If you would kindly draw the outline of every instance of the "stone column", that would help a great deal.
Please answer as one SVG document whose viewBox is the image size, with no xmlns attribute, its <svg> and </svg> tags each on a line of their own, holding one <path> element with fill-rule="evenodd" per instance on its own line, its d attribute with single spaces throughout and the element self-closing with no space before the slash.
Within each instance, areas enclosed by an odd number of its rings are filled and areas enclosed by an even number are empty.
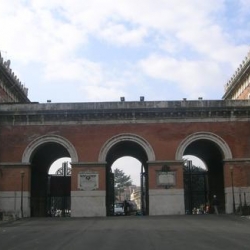
<svg viewBox="0 0 250 250">
<path fill-rule="evenodd" d="M 30 217 L 30 178 L 31 174 L 30 165 L 26 165 L 21 163 L 1 163 L 0 166 L 0 208 L 3 215 L 5 219 L 12 219 L 24 217 Z"/>
<path fill-rule="evenodd" d="M 93 162 L 89 163 L 72 163 L 71 189 L 71 217 L 91 217 L 106 216 L 106 207 L 105 203 L 106 197 L 106 172 L 105 163 L 96 163 Z"/>
<path fill-rule="evenodd" d="M 153 162 L 149 163 L 149 172 L 148 176 L 149 180 L 149 215 L 164 215 L 183 214 L 185 213 L 184 202 L 183 174 L 183 165 L 181 161 L 166 161 L 162 162 Z"/>
<path fill-rule="evenodd" d="M 244 205 L 250 204 L 250 159 L 233 159 L 231 160 L 225 161 L 224 166 L 224 178 L 225 192 L 225 196 L 226 204 L 225 202 L 226 213 L 235 213 L 233 212 L 241 213 Z"/>
</svg>

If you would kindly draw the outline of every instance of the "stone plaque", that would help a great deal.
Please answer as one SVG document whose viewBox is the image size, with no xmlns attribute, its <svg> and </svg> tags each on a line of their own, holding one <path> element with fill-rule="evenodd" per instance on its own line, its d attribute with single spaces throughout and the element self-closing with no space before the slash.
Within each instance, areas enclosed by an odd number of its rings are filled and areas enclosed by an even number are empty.
<svg viewBox="0 0 250 250">
<path fill-rule="evenodd" d="M 171 171 L 169 172 L 158 172 L 158 185 L 173 186 L 175 186 L 176 182 L 176 179 L 175 172 L 171 172 Z"/>
<path fill-rule="evenodd" d="M 89 191 L 98 189 L 99 185 L 99 174 L 98 174 L 95 172 L 85 171 L 87 172 L 80 172 L 78 175 L 78 187 L 79 189 Z"/>
</svg>

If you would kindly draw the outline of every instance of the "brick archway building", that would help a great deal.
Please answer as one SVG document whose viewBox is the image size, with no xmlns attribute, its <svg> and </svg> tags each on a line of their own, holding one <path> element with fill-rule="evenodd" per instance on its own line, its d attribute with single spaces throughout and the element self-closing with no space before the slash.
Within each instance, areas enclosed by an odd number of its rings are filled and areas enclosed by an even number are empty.
<svg viewBox="0 0 250 250">
<path fill-rule="evenodd" d="M 0 108 L 0 211 L 15 213 L 18 217 L 21 213 L 28 217 L 33 215 L 44 216 L 46 212 L 46 198 L 48 194 L 48 169 L 52 162 L 61 157 L 70 157 L 72 161 L 72 169 L 70 195 L 72 216 L 107 216 L 108 177 L 108 169 L 116 159 L 125 155 L 132 156 L 138 159 L 145 168 L 147 193 L 147 215 L 185 214 L 183 174 L 183 156 L 190 154 L 197 156 L 203 160 L 208 168 L 210 198 L 215 192 L 222 202 L 223 211 L 230 214 L 233 210 L 233 202 L 237 208 L 243 201 L 250 203 L 250 159 L 249 100 L 236 100 L 156 101 L 89 103 L 48 103 L 44 104 L 32 103 L 27 101 L 23 103 L 3 103 Z M 171 177 L 171 185 L 167 185 L 165 176 L 160 175 L 167 169 Z M 21 200 L 23 212 L 20 210 Z M 234 179 L 232 184 L 232 170 Z"/>
</svg>

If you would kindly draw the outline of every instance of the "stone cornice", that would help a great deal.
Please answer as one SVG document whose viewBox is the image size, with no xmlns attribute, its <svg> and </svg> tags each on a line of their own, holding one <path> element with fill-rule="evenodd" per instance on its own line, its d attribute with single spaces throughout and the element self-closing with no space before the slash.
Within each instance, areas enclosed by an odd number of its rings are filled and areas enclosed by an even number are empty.
<svg viewBox="0 0 250 250">
<path fill-rule="evenodd" d="M 0 162 L 0 167 L 29 167 L 30 165 L 30 163 L 15 162 Z"/>
<path fill-rule="evenodd" d="M 20 102 L 30 102 L 30 100 L 28 98 L 28 88 L 25 87 L 17 77 L 14 73 L 10 67 L 10 60 L 4 61 L 4 60 L 0 52 L 0 78 L 2 82 L 4 82 L 8 89 L 11 89 L 11 92 L 15 94 Z"/>
<path fill-rule="evenodd" d="M 100 167 L 105 167 L 107 163 L 105 162 L 72 162 L 70 163 L 72 167 L 87 167 L 91 166 Z"/>
<path fill-rule="evenodd" d="M 132 102 L 116 102 L 84 103 L 57 103 L 41 104 L 37 103 L 23 104 L 2 104 L 0 107 L 0 124 L 13 125 L 42 125 L 65 124 L 93 124 L 103 123 L 107 124 L 112 123 L 141 123 L 164 122 L 195 122 L 232 121 L 241 119 L 245 121 L 250 119 L 250 100 L 208 100 L 188 101 L 184 100 L 182 101 L 166 101 Z"/>
<path fill-rule="evenodd" d="M 232 99 L 232 95 L 242 82 L 242 79 L 244 82 L 244 78 L 248 77 L 249 76 L 250 66 L 250 53 L 248 53 L 248 56 L 242 62 L 237 69 L 234 74 L 225 86 L 225 93 L 222 99 Z"/>
<path fill-rule="evenodd" d="M 232 158 L 234 159 L 230 159 L 222 160 L 226 163 L 240 163 L 238 162 L 242 163 L 246 163 L 244 162 L 249 163 L 250 162 L 250 158 Z"/>
<path fill-rule="evenodd" d="M 163 161 L 149 161 L 146 163 L 150 166 L 154 166 L 159 165 L 157 166 L 169 165 L 171 166 L 176 165 L 180 165 L 181 163 L 181 166 L 184 162 L 185 161 L 171 160 L 167 160 Z"/>
</svg>

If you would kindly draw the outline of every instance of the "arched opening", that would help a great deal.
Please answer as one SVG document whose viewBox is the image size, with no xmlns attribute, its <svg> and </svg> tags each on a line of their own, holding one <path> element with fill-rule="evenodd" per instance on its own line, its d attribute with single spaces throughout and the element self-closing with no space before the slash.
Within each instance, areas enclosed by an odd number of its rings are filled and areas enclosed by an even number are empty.
<svg viewBox="0 0 250 250">
<path fill-rule="evenodd" d="M 30 164 L 31 168 L 30 207 L 30 212 L 31 216 L 36 217 L 41 217 L 50 216 L 50 200 L 49 198 L 52 192 L 49 175 L 49 170 L 52 164 L 58 159 L 63 157 L 67 157 L 71 158 L 72 162 L 78 162 L 78 156 L 76 151 L 73 145 L 69 141 L 62 137 L 57 135 L 46 135 L 37 138 L 28 145 L 24 151 L 22 159 L 22 163 L 26 164 Z M 63 184 L 64 188 L 64 196 L 70 196 L 71 186 L 71 177 L 66 185 Z"/>
<path fill-rule="evenodd" d="M 128 156 L 124 156 L 116 160 L 112 165 L 112 173 L 114 173 L 114 215 L 136 215 L 141 214 L 142 207 L 141 198 L 141 172 L 143 172 L 142 165 L 140 161 L 133 157 Z M 126 200 L 131 209 L 129 210 L 125 205 Z M 127 208 L 127 211 L 124 209 Z"/>
<path fill-rule="evenodd" d="M 106 156 L 107 167 L 106 170 L 107 187 L 106 188 L 107 192 L 106 199 L 107 215 L 110 216 L 114 215 L 115 192 L 114 187 L 114 174 L 112 171 L 112 165 L 119 159 L 125 156 L 133 157 L 139 161 L 141 165 L 140 174 L 140 199 L 141 205 L 140 209 L 142 214 L 148 215 L 148 178 L 147 180 L 148 167 L 147 163 L 148 161 L 148 157 L 146 152 L 142 146 L 136 142 L 131 140 L 121 140 L 111 144 L 113 145 L 109 149 Z"/>
<path fill-rule="evenodd" d="M 186 146 L 183 153 L 183 157 L 185 160 L 185 156 L 190 155 L 199 158 L 203 162 L 206 169 L 199 168 L 199 166 L 195 166 L 195 161 L 191 161 L 191 167 L 189 162 L 184 163 L 184 184 L 186 183 L 184 192 L 186 195 L 185 199 L 186 211 L 189 213 L 194 213 L 197 209 L 209 212 L 212 212 L 211 207 L 213 196 L 216 195 L 220 202 L 219 210 L 223 213 L 225 212 L 225 204 L 224 183 L 223 162 L 224 156 L 222 150 L 216 142 L 208 139 L 194 139 L 191 143 Z M 187 199 L 187 193 L 190 196 Z M 187 178 L 186 182 L 185 181 L 185 177 Z"/>
<path fill-rule="evenodd" d="M 52 175 L 49 175 L 49 170 L 52 164 L 58 159 L 65 157 L 70 157 L 68 150 L 62 145 L 56 142 L 51 141 L 42 143 L 42 140 L 37 147 L 32 151 L 30 156 L 31 170 L 31 198 L 30 202 L 31 210 L 31 217 L 42 217 L 51 216 L 51 210 L 52 206 L 51 201 L 52 196 L 65 197 L 65 200 L 70 199 L 71 181 L 70 176 L 64 175 L 65 178 L 52 178 Z"/>
</svg>

